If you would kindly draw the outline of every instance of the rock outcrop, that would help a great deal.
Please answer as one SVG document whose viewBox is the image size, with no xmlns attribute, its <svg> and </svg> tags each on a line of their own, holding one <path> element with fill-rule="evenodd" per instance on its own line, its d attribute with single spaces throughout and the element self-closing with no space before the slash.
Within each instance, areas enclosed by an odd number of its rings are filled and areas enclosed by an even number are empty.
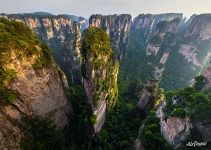
<svg viewBox="0 0 211 150">
<path fill-rule="evenodd" d="M 163 37 L 166 32 L 171 32 L 175 33 L 177 30 L 179 22 L 180 24 L 180 19 L 182 19 L 183 15 L 181 14 L 174 13 L 171 13 L 167 14 L 160 14 L 156 15 L 148 14 L 141 14 L 136 17 L 133 22 L 131 26 L 131 30 L 137 32 L 139 32 L 140 38 L 146 39 L 145 40 L 147 43 L 149 39 L 149 38 L 153 36 L 158 35 L 161 37 Z"/>
<path fill-rule="evenodd" d="M 35 13 L 36 14 L 24 14 L 4 15 L 2 14 L 0 15 L 6 18 L 22 22 L 27 26 L 34 32 L 37 34 L 42 41 L 49 45 L 49 46 L 52 50 L 52 53 L 55 59 L 67 76 L 69 83 L 77 83 L 75 84 L 81 83 L 80 70 L 80 55 L 79 44 L 81 32 L 88 27 L 87 21 L 85 18 L 67 15 L 57 15 L 59 16 L 51 15 L 39 15 Z"/>
<path fill-rule="evenodd" d="M 117 98 L 118 94 L 117 81 L 117 77 L 119 69 L 118 62 L 115 62 L 112 57 L 112 50 L 110 45 L 110 41 L 108 36 L 103 30 L 94 27 L 90 27 L 85 33 L 82 42 L 82 69 L 83 85 L 85 89 L 88 100 L 89 105 L 91 106 L 91 110 L 93 115 L 96 119 L 94 125 L 94 131 L 95 133 L 100 131 L 104 123 L 107 110 L 111 108 L 115 105 Z"/>
<path fill-rule="evenodd" d="M 0 149 L 19 149 L 19 143 L 21 135 L 21 125 L 25 123 L 22 120 L 23 117 L 28 117 L 30 118 L 37 117 L 50 120 L 59 128 L 63 127 L 68 124 L 68 117 L 72 111 L 71 105 L 68 102 L 64 94 L 64 90 L 68 87 L 67 81 L 65 77 L 52 60 L 48 47 L 40 43 L 36 36 L 32 34 L 29 29 L 25 28 L 23 24 L 0 18 L 0 25 L 1 39 L 0 48 L 1 50 L 0 55 L 1 59 L 0 64 L 0 114 Z"/>
<path fill-rule="evenodd" d="M 138 106 L 140 110 L 146 112 L 148 109 L 149 111 L 149 108 L 153 106 L 153 97 L 154 95 L 152 94 L 155 94 L 156 87 L 158 82 L 157 80 L 152 80 L 148 81 L 148 82 L 142 90 L 140 94 L 140 98 L 138 102 Z"/>
<path fill-rule="evenodd" d="M 190 118 L 186 117 L 185 118 L 175 117 L 170 117 L 166 119 L 165 120 L 165 115 L 163 111 L 163 109 L 165 106 L 166 101 L 163 101 L 159 108 L 158 108 L 156 113 L 157 116 L 160 120 L 161 133 L 164 137 L 166 141 L 176 149 L 177 148 L 181 146 L 182 146 L 182 142 L 184 142 L 187 138 L 191 131 L 192 127 L 192 123 L 190 122 Z"/>
<path fill-rule="evenodd" d="M 110 15 L 106 16 L 98 15 L 92 15 L 89 20 L 89 24 L 92 28 L 92 26 L 102 28 L 103 30 L 107 32 L 110 37 L 112 45 L 112 48 L 115 53 L 117 58 L 121 60 L 123 56 L 127 54 L 128 51 L 129 37 L 130 26 L 132 21 L 132 16 L 127 14 L 123 14 L 119 15 Z"/>
</svg>

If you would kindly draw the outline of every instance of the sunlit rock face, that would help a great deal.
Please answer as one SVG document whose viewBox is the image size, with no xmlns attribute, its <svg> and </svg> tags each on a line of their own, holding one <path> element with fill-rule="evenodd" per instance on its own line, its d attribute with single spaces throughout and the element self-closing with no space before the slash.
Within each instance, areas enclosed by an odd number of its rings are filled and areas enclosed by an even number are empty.
<svg viewBox="0 0 211 150">
<path fill-rule="evenodd" d="M 24 59 L 20 62 L 18 59 L 14 59 L 10 64 L 7 64 L 7 69 L 12 69 L 16 71 L 16 76 L 13 81 L 10 82 L 9 88 L 19 93 L 19 97 L 13 105 L 18 110 L 20 114 L 24 114 L 28 116 L 40 116 L 46 118 L 50 118 L 56 125 L 60 127 L 64 127 L 67 123 L 67 118 L 65 114 L 71 113 L 71 108 L 64 94 L 64 81 L 59 73 L 55 64 L 53 64 L 47 68 L 40 69 L 35 71 L 31 65 L 34 61 L 32 59 L 31 62 Z M 17 116 L 16 120 L 21 116 L 15 115 L 11 115 L 11 117 Z M 7 113 L 7 106 L 5 109 L 5 113 Z"/>
<path fill-rule="evenodd" d="M 76 84 L 81 82 L 80 71 L 80 55 L 79 44 L 81 32 L 88 27 L 88 24 L 86 19 L 81 17 L 66 15 L 57 15 L 59 16 L 50 15 L 24 14 L 20 15 L 19 14 L 15 15 L 1 15 L 9 19 L 15 19 L 16 21 L 20 21 L 22 22 L 38 35 L 41 40 L 45 43 L 47 43 L 52 50 L 52 53 L 56 61 L 61 67 L 67 76 L 69 83 L 76 83 Z"/>
<path fill-rule="evenodd" d="M 110 15 L 106 16 L 98 15 L 92 15 L 89 20 L 89 26 L 93 26 L 101 28 L 109 34 L 112 45 L 112 48 L 115 53 L 117 58 L 121 60 L 123 56 L 127 54 L 128 50 L 129 38 L 129 32 L 132 20 L 132 16 L 128 14 L 122 14 L 120 15 Z"/>
<path fill-rule="evenodd" d="M 72 107 L 65 96 L 65 89 L 68 88 L 68 84 L 65 75 L 53 61 L 49 51 L 48 47 L 41 43 L 40 42 L 35 35 L 21 24 L 16 22 L 6 20 L 1 18 L 0 22 L 1 26 L 0 28 L 5 34 L 6 38 L 1 38 L 1 53 L 0 74 L 1 78 L 0 85 L 0 149 L 9 149 L 13 150 L 20 149 L 19 143 L 24 131 L 25 122 L 23 118 L 31 119 L 35 117 L 42 119 L 51 120 L 54 125 L 58 128 L 62 128 L 68 124 L 68 117 L 71 117 L 72 113 Z M 7 30 L 7 27 L 9 27 L 14 30 Z M 2 57 L 2 53 L 6 55 L 6 57 Z M 21 42 L 25 44 L 21 46 Z M 11 71 L 13 75 L 10 77 Z M 19 38 L 23 38 L 20 41 Z M 7 44 L 12 43 L 14 44 Z"/>
</svg>

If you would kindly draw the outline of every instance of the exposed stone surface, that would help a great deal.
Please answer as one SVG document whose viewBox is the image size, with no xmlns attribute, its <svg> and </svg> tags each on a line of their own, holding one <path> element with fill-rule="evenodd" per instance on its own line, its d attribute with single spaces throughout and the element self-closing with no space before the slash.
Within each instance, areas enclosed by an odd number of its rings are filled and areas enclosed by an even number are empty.
<svg viewBox="0 0 211 150">
<path fill-rule="evenodd" d="M 180 46 L 179 54 L 180 53 L 184 56 L 187 61 L 187 62 L 191 62 L 195 65 L 200 67 L 201 65 L 198 61 L 196 57 L 197 53 L 196 52 L 196 47 L 191 45 L 183 44 Z"/>
<path fill-rule="evenodd" d="M 164 53 L 162 57 L 163 58 L 161 58 L 159 63 L 164 64 L 165 64 L 168 59 L 169 55 L 169 53 Z"/>
<path fill-rule="evenodd" d="M 59 126 L 63 126 L 67 123 L 67 119 L 65 116 L 65 109 L 66 111 L 70 110 L 70 106 L 68 105 L 67 100 L 64 94 L 64 89 L 62 81 L 55 64 L 50 65 L 49 67 L 36 70 L 33 69 L 33 64 L 36 59 L 32 57 L 31 61 L 24 58 L 20 59 L 16 58 L 18 56 L 11 53 L 11 61 L 6 66 L 7 69 L 13 69 L 16 73 L 16 77 L 10 83 L 9 88 L 19 93 L 18 101 L 14 104 L 18 109 L 18 110 L 26 115 L 30 116 L 31 115 L 35 116 L 36 115 L 44 117 L 51 118 Z"/>
<path fill-rule="evenodd" d="M 20 149 L 19 147 L 19 143 L 21 136 L 21 132 L 19 128 L 15 126 L 12 122 L 10 122 L 6 116 L 0 112 L 0 149 L 3 150 L 16 150 Z"/>
<path fill-rule="evenodd" d="M 94 111 L 94 115 L 95 115 L 97 116 L 96 121 L 98 123 L 94 124 L 95 132 L 98 133 L 99 133 L 104 123 L 106 118 L 106 114 L 107 106 L 105 101 L 101 101 L 99 105 L 98 103 L 98 108 Z"/>
<path fill-rule="evenodd" d="M 95 69 L 91 67 L 91 66 L 93 62 L 86 62 L 86 65 L 85 63 L 87 74 L 85 75 L 89 78 L 83 78 L 83 83 L 88 99 L 89 104 L 92 106 L 93 114 L 96 115 L 96 122 L 94 125 L 95 132 L 99 132 L 104 124 L 107 111 L 109 108 L 114 106 L 116 102 L 110 101 L 111 98 L 111 100 L 115 99 L 116 94 L 117 94 L 113 86 L 113 85 L 116 86 L 117 84 L 118 66 L 114 66 L 114 69 L 112 69 L 112 63 L 109 62 L 108 57 L 104 57 L 103 61 L 105 61 L 104 63 L 110 64 L 109 68 L 104 68 L 95 70 Z M 101 86 L 102 85 L 96 85 L 96 83 L 99 83 L 104 81 L 103 86 L 109 85 L 109 87 L 107 87 L 101 91 L 98 91 L 98 90 L 97 86 Z M 113 80 L 112 82 L 110 78 L 109 80 L 109 76 L 113 76 Z M 92 58 L 87 59 L 92 61 Z M 91 74 L 88 73 L 90 71 Z"/>
<path fill-rule="evenodd" d="M 163 37 L 163 33 L 164 35 L 166 31 L 174 33 L 177 31 L 180 20 L 183 16 L 182 14 L 172 13 L 168 13 L 170 14 L 160 14 L 156 15 L 148 14 L 141 14 L 137 16 L 134 20 L 132 24 L 132 30 L 140 32 L 141 37 L 147 40 L 148 39 L 152 36 L 157 35 L 159 35 Z M 167 24 L 166 24 L 165 28 L 162 29 L 157 26 L 160 22 L 164 22 L 165 20 Z"/>
<path fill-rule="evenodd" d="M 133 145 L 133 150 L 145 150 L 140 140 L 138 139 L 136 139 Z"/>
<path fill-rule="evenodd" d="M 207 89 L 211 88 L 211 62 L 210 62 L 208 67 L 204 72 L 203 74 L 206 79 L 205 89 L 206 88 Z"/>
<path fill-rule="evenodd" d="M 193 16 L 195 17 L 191 18 L 191 23 L 187 33 L 184 35 L 187 36 L 199 35 L 199 37 L 203 40 L 207 40 L 211 38 L 211 15 L 209 14 L 200 14 L 202 15 Z"/>
<path fill-rule="evenodd" d="M 182 145 L 182 143 L 188 136 L 189 135 L 192 128 L 192 125 L 189 118 L 188 117 L 184 118 L 172 117 L 168 117 L 165 121 L 164 115 L 165 117 L 165 115 L 162 109 L 164 108 L 166 104 L 165 104 L 166 102 L 164 101 L 157 110 L 157 112 L 156 113 L 158 118 L 160 119 L 161 133 L 169 144 L 173 146 L 175 148 L 177 148 Z"/>
<path fill-rule="evenodd" d="M 143 89 L 140 94 L 140 98 L 138 102 L 138 107 L 139 107 L 141 111 L 145 111 L 149 108 L 148 107 L 152 106 L 153 97 L 153 93 L 157 85 L 157 81 L 155 80 L 150 80 L 152 81 L 148 81 L 148 82 Z"/>
<path fill-rule="evenodd" d="M 69 83 L 79 83 L 81 82 L 80 71 L 80 55 L 79 44 L 81 32 L 82 31 L 88 27 L 87 20 L 81 17 L 78 18 L 77 22 L 71 17 L 73 16 L 65 15 L 60 15 L 56 16 L 52 15 L 51 16 L 31 14 L 25 15 L 3 15 L 4 14 L 0 15 L 2 16 L 9 19 L 13 19 L 17 21 L 21 21 L 22 22 L 36 33 L 43 42 L 47 43 L 52 50 L 52 53 L 57 62 L 61 67 L 67 76 Z"/>
<path fill-rule="evenodd" d="M 145 58 L 146 64 L 151 64 L 152 68 L 155 68 L 151 72 L 155 78 L 161 79 L 160 84 L 165 88 L 178 88 L 182 87 L 186 85 L 196 76 L 200 73 L 203 68 L 205 63 L 208 59 L 207 57 L 210 52 L 211 40 L 210 32 L 211 18 L 211 14 L 193 15 L 189 20 L 185 21 L 185 18 L 183 18 L 182 14 L 164 14 L 156 15 L 146 14 L 142 14 L 135 18 L 131 26 L 131 33 L 135 34 L 136 40 L 145 41 L 144 45 L 146 54 Z M 175 82 L 170 83 L 169 80 L 173 80 Z M 175 69 L 171 68 L 175 65 Z"/>
<path fill-rule="evenodd" d="M 104 123 L 107 111 L 115 105 L 117 99 L 118 93 L 117 81 L 117 77 L 119 70 L 119 63 L 112 58 L 112 51 L 109 38 L 104 31 L 95 27 L 90 27 L 87 31 L 84 36 L 82 43 L 82 79 L 89 105 L 91 106 L 91 113 L 96 117 L 96 121 L 94 125 L 94 131 L 95 133 L 100 131 Z M 96 39 L 95 36 L 91 36 L 93 32 L 102 36 L 103 39 Z M 89 44 L 90 44 L 99 44 L 99 47 L 90 48 Z M 88 43 L 85 43 L 86 40 L 90 42 Z M 86 46 L 86 48 L 83 47 Z"/>
<path fill-rule="evenodd" d="M 110 15 L 106 16 L 98 15 L 92 15 L 89 20 L 89 25 L 101 28 L 105 31 L 107 32 L 110 37 L 112 45 L 112 48 L 118 58 L 121 59 L 128 51 L 129 37 L 130 25 L 132 21 L 132 16 L 127 14 L 122 14 L 120 15 Z"/>
<path fill-rule="evenodd" d="M 11 95 L 2 96 L 2 88 L 1 90 L 0 118 L 0 149 L 12 149 L 10 150 L 20 149 L 19 144 L 20 139 L 22 135 L 24 123 L 26 123 L 21 119 L 24 117 L 30 118 L 37 117 L 52 121 L 56 126 L 56 127 L 61 128 L 68 124 L 68 116 L 70 116 L 72 112 L 72 108 L 70 103 L 66 99 L 64 91 L 65 91 L 65 87 L 68 88 L 68 85 L 65 77 L 53 61 L 50 55 L 47 48 L 37 40 L 35 36 L 27 30 L 27 31 L 23 29 L 24 27 L 19 28 L 23 30 L 23 34 L 32 37 L 30 44 L 33 43 L 30 48 L 26 47 L 20 48 L 18 42 L 14 41 L 14 45 L 10 47 L 5 47 L 6 51 L 8 48 L 12 49 L 7 51 L 7 57 L 1 61 L 1 80 L 8 78 L 8 74 L 6 77 L 2 76 L 2 72 L 12 70 L 14 75 L 6 82 L 1 82 L 1 87 L 6 91 L 13 90 L 13 97 L 11 102 L 6 99 Z M 22 24 L 17 24 L 13 22 L 11 25 L 13 27 L 19 29 L 17 26 Z M 22 37 L 22 33 L 18 32 L 15 35 L 15 37 Z M 12 31 L 5 31 L 5 27 L 1 27 L 1 31 L 4 31 L 9 33 Z M 3 45 L 9 41 L 2 40 Z M 29 53 L 32 48 L 35 53 Z M 2 24 L 8 20 L 1 20 Z M 12 35 L 8 38 L 15 39 Z M 22 42 L 25 42 L 28 44 L 26 40 Z M 9 20 L 7 23 L 9 24 Z"/>
</svg>

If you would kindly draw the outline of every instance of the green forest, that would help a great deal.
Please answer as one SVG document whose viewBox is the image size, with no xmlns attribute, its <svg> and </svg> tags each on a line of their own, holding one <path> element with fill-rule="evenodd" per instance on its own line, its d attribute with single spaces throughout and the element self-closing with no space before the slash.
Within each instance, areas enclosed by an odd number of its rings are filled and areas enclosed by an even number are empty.
<svg viewBox="0 0 211 150">
<path fill-rule="evenodd" d="M 91 27 L 83 32 L 81 44 L 82 63 L 81 70 L 81 74 L 84 79 L 90 79 L 92 75 L 91 71 L 87 69 L 87 61 L 91 67 L 97 71 L 105 67 L 108 71 L 108 77 L 104 80 L 100 78 L 101 74 L 94 79 L 95 92 L 93 95 L 94 106 L 98 105 L 100 94 L 104 91 L 112 89 L 106 102 L 108 107 L 106 119 L 102 129 L 99 133 L 93 134 L 93 126 L 97 121 L 97 117 L 92 111 L 85 88 L 80 84 L 71 84 L 69 89 L 65 89 L 65 95 L 73 108 L 74 116 L 69 118 L 69 124 L 63 129 L 57 129 L 55 125 L 49 120 L 26 116 L 21 119 L 22 124 L 11 119 L 11 121 L 21 129 L 23 135 L 20 141 L 21 150 L 119 150 L 130 150 L 133 146 L 135 141 L 139 140 L 143 146 L 148 150 L 165 150 L 174 149 L 167 142 L 162 134 L 160 120 L 156 114 L 157 109 L 165 100 L 166 104 L 163 110 L 166 119 L 173 117 L 183 118 L 188 117 L 193 125 L 192 130 L 185 142 L 189 140 L 196 140 L 203 141 L 203 137 L 195 127 L 196 124 L 206 125 L 211 123 L 211 94 L 209 90 L 205 89 L 206 80 L 204 76 L 200 75 L 196 77 L 193 84 L 175 82 L 178 80 L 172 77 L 172 73 L 176 76 L 182 76 L 186 82 L 190 76 L 196 76 L 197 75 L 190 71 L 185 75 L 191 75 L 183 77 L 183 72 L 175 72 L 171 66 L 179 61 L 185 64 L 184 59 L 180 59 L 180 54 L 173 53 L 170 57 L 176 57 L 167 63 L 168 71 L 164 71 L 165 79 L 160 79 L 157 88 L 160 93 L 153 92 L 150 100 L 156 104 L 151 107 L 145 112 L 141 111 L 137 105 L 140 98 L 140 93 L 146 86 L 147 81 L 153 79 L 153 70 L 155 61 L 152 56 L 145 56 L 146 47 L 144 38 L 137 40 L 140 34 L 131 31 L 130 36 L 129 53 L 120 62 L 116 59 L 112 51 L 110 39 L 106 32 L 101 29 Z M 15 103 L 19 95 L 14 90 L 7 88 L 11 80 L 15 77 L 16 73 L 14 70 L 5 69 L 5 65 L 10 62 L 10 52 L 13 51 L 19 57 L 31 58 L 35 53 L 39 57 L 33 65 L 35 70 L 45 67 L 54 62 L 50 50 L 48 46 L 39 41 L 38 37 L 21 23 L 4 19 L 0 19 L 0 107 L 6 106 Z M 151 37 L 150 42 L 157 44 L 162 44 L 162 40 L 158 37 Z M 119 68 L 118 81 L 118 85 L 113 84 L 115 81 L 113 71 Z M 166 26 L 166 22 L 162 22 L 158 25 L 162 30 L 163 26 Z M 106 62 L 100 58 L 107 55 L 108 61 Z M 188 66 L 183 66 L 182 71 L 186 71 Z M 165 44 L 161 47 L 161 51 L 164 50 Z M 173 51 L 178 45 L 171 47 Z M 154 62 L 149 65 L 149 60 Z M 158 94 L 159 97 L 153 96 Z"/>
</svg>

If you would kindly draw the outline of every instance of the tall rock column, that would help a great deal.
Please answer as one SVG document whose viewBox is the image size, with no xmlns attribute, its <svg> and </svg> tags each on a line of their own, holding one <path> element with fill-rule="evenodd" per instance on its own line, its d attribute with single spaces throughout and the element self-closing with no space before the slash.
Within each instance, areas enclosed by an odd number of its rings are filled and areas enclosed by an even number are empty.
<svg viewBox="0 0 211 150">
<path fill-rule="evenodd" d="M 90 105 L 91 109 L 94 131 L 95 133 L 100 131 L 105 120 L 107 110 L 115 105 L 117 99 L 118 93 L 117 80 L 117 76 L 119 69 L 118 62 L 115 62 L 112 57 L 112 51 L 109 38 L 107 34 L 101 29 L 93 27 L 91 27 L 87 30 L 86 30 L 83 36 L 81 49 L 82 53 L 82 73 L 83 85 L 85 89 L 89 105 Z"/>
</svg>

